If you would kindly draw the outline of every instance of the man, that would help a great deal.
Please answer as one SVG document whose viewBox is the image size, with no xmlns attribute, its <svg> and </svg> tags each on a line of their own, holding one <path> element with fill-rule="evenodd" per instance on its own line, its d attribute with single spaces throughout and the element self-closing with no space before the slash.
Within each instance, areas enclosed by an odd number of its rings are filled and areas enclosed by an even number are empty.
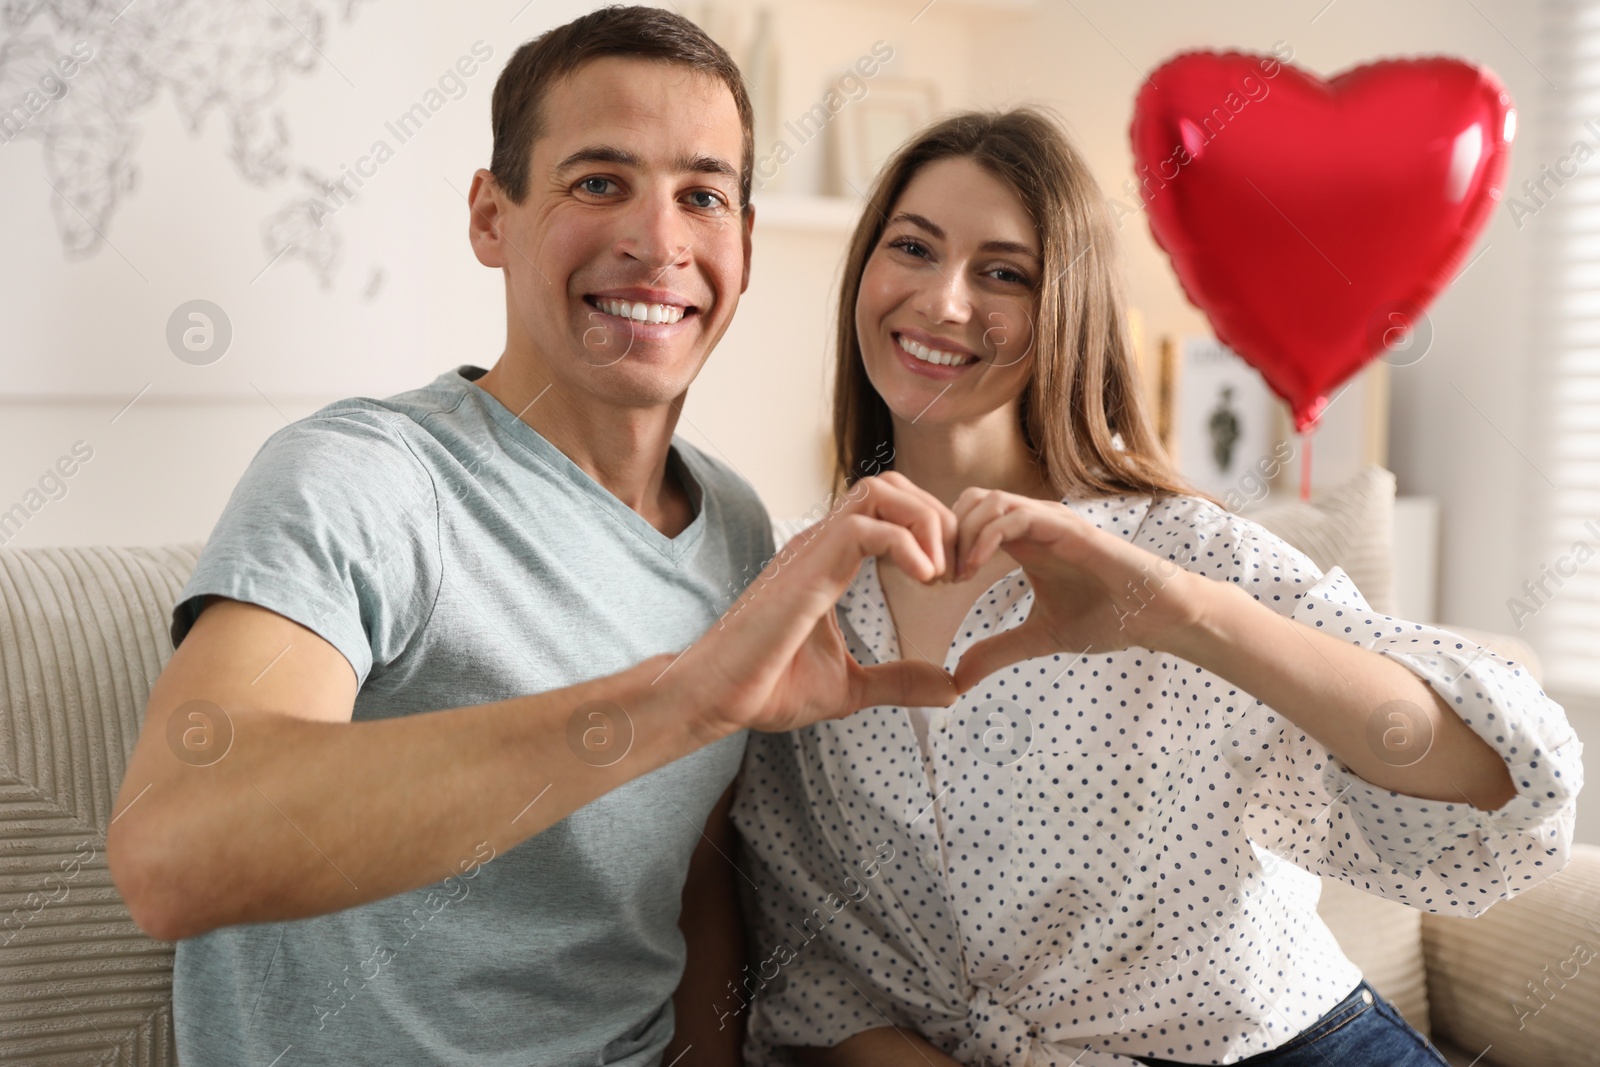
<svg viewBox="0 0 1600 1067">
<path fill-rule="evenodd" d="M 652 8 L 607 8 L 549 32 L 516 52 L 494 89 L 494 157 L 471 185 L 470 241 L 479 260 L 505 276 L 506 347 L 491 371 L 466 365 L 411 393 L 338 402 L 272 435 L 236 489 L 173 613 L 174 656 L 154 686 L 106 847 L 117 884 L 142 929 L 179 942 L 173 988 L 179 1053 L 187 1065 L 300 1063 L 657 1064 L 668 1046 L 676 987 L 685 1063 L 735 1062 L 736 1029 L 717 1030 L 715 1009 L 741 962 L 736 944 L 692 932 L 734 908 L 725 811 L 747 728 L 783 730 L 878 703 L 951 704 L 955 694 L 945 673 L 920 662 L 861 669 L 843 648 L 833 605 L 865 556 L 884 554 L 929 581 L 943 572 L 954 514 L 895 474 L 872 479 L 816 535 L 729 608 L 727 595 L 773 553 L 768 519 L 752 491 L 730 471 L 672 435 L 687 388 L 729 323 L 751 265 L 751 110 L 737 71 L 725 52 L 685 19 Z"/>
</svg>

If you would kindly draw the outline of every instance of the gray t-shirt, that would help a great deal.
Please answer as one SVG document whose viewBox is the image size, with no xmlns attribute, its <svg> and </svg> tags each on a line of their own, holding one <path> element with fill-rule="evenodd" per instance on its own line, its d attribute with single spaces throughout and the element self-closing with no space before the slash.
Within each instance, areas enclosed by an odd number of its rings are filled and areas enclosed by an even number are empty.
<svg viewBox="0 0 1600 1067">
<path fill-rule="evenodd" d="M 674 539 L 665 537 L 475 383 L 482 369 L 463 365 L 422 388 L 387 398 L 341 400 L 277 432 L 263 445 L 235 490 L 173 612 L 172 640 L 181 641 L 206 593 L 261 604 L 317 632 L 347 656 L 361 682 L 352 717 L 363 721 L 502 700 L 612 674 L 657 653 L 681 650 L 700 636 L 773 552 L 771 526 L 757 495 L 737 474 L 676 437 L 669 460 L 695 504 L 694 521 Z M 711 808 L 738 770 L 746 736 L 741 732 L 624 785 L 498 857 L 485 843 L 441 883 L 324 917 L 223 928 L 179 943 L 173 983 L 178 1052 L 189 1067 L 293 1067 L 298 1064 L 656 1064 L 673 1028 L 671 999 L 686 958 L 677 920 L 689 860 Z M 530 802 L 547 783 L 530 776 Z"/>
</svg>

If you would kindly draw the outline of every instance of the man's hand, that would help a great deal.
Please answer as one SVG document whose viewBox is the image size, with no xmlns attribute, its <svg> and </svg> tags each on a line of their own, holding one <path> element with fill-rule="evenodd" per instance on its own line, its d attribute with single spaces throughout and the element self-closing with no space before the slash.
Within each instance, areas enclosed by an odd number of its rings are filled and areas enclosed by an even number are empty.
<svg viewBox="0 0 1600 1067">
<path fill-rule="evenodd" d="M 835 616 L 835 605 L 867 557 L 887 556 L 906 573 L 927 582 L 945 579 L 956 533 L 956 513 L 898 473 L 889 472 L 857 482 L 837 510 L 785 546 L 724 616 L 723 622 L 694 644 L 674 667 L 691 693 L 691 706 L 702 709 L 714 734 L 745 728 L 781 732 L 876 705 L 949 706 L 957 697 L 949 674 L 930 663 L 903 660 L 863 667 L 849 653 Z"/>
</svg>

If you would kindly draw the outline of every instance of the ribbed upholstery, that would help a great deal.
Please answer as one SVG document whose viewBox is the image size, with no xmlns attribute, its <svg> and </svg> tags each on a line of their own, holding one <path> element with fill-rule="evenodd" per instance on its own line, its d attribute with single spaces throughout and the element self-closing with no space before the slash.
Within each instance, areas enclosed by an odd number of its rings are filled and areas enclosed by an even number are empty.
<svg viewBox="0 0 1600 1067">
<path fill-rule="evenodd" d="M 118 787 L 138 735 L 149 687 L 171 654 L 166 615 L 197 560 L 199 544 L 152 548 L 0 549 L 0 891 L 0 1064 L 116 1063 L 136 1067 L 176 1064 L 170 1004 L 173 947 L 143 935 L 131 921 L 105 866 L 104 841 Z"/>
<path fill-rule="evenodd" d="M 1500 902 L 1476 919 L 1423 915 L 1422 928 L 1435 1028 L 1448 1033 L 1455 1044 L 1474 1054 L 1489 1049 L 1480 1064 L 1573 1066 L 1600 1065 L 1600 866 L 1600 847 L 1577 845 L 1570 865 L 1547 881 L 1507 901 Z"/>
</svg>

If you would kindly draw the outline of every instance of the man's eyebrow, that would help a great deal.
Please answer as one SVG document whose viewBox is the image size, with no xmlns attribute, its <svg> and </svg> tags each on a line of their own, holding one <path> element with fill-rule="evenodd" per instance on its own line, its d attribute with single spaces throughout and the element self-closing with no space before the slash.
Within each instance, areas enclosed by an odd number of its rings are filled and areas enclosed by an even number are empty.
<svg viewBox="0 0 1600 1067">
<path fill-rule="evenodd" d="M 1002 252 L 1024 255 L 1040 261 L 1041 257 L 1039 253 L 1027 245 L 1017 242 L 1005 240 L 991 240 L 983 243 L 980 250 Z M 945 231 L 926 217 L 910 212 L 898 212 L 890 222 L 904 221 L 923 229 L 937 239 L 944 240 L 946 236 Z"/>
<path fill-rule="evenodd" d="M 577 150 L 564 159 L 557 165 L 556 170 L 561 171 L 586 163 L 600 163 L 636 167 L 641 164 L 640 159 L 632 153 L 614 146 L 602 145 L 591 145 Z"/>
<path fill-rule="evenodd" d="M 583 164 L 607 164 L 635 168 L 639 168 L 644 165 L 639 156 L 627 150 L 608 145 L 591 145 L 577 150 L 561 161 L 556 168 L 558 173 Z M 672 163 L 675 173 L 713 174 L 736 179 L 740 178 L 738 170 L 725 160 L 707 154 L 679 157 Z"/>
<path fill-rule="evenodd" d="M 737 180 L 740 176 L 738 169 L 722 158 L 702 154 L 691 157 L 680 157 L 675 163 L 676 170 L 680 173 L 713 174 Z"/>
</svg>

